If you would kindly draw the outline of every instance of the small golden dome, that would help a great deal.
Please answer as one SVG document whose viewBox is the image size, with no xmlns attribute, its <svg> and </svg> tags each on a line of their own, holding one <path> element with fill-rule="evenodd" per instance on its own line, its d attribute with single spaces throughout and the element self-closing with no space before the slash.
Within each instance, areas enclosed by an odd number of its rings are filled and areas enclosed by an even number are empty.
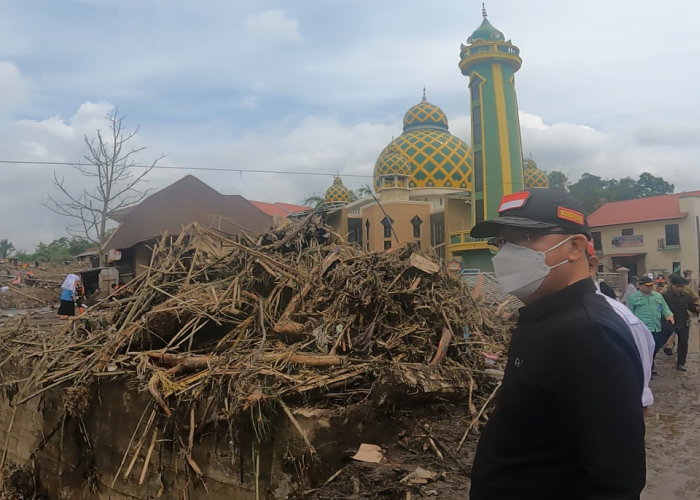
<svg viewBox="0 0 700 500">
<path fill-rule="evenodd" d="M 411 176 L 411 167 L 407 159 L 401 153 L 394 140 L 386 148 L 384 153 L 380 155 L 375 165 L 374 176 L 377 180 L 380 176 L 391 175 Z"/>
<path fill-rule="evenodd" d="M 335 177 L 333 184 L 325 193 L 324 200 L 327 203 L 339 203 L 337 202 L 349 203 L 351 200 L 351 191 L 344 186 L 340 177 Z"/>
<path fill-rule="evenodd" d="M 523 160 L 524 166 L 524 180 L 526 188 L 549 188 L 549 181 L 546 173 L 538 168 L 536 162 L 529 158 Z"/>
</svg>

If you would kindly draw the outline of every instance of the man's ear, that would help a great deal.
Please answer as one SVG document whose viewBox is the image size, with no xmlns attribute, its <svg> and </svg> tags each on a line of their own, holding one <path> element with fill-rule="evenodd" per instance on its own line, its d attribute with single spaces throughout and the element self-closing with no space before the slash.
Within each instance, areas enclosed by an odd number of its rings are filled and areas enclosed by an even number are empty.
<svg viewBox="0 0 700 500">
<path fill-rule="evenodd" d="M 572 262 L 580 259 L 585 256 L 585 253 L 588 245 L 588 241 L 585 235 L 579 234 L 573 237 L 570 241 L 570 250 L 568 260 Z"/>
</svg>

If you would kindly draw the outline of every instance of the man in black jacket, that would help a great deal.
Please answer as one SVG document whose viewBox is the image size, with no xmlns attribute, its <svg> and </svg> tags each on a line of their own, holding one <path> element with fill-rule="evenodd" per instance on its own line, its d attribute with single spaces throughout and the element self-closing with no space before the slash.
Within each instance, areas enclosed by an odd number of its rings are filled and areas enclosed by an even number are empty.
<svg viewBox="0 0 700 500">
<path fill-rule="evenodd" d="M 477 238 L 496 236 L 492 243 L 500 249 L 492 261 L 499 283 L 504 290 L 520 298 L 525 305 L 520 311 L 518 326 L 513 333 L 507 366 L 495 409 L 482 433 L 473 465 L 470 500 L 638 500 L 646 480 L 644 437 L 645 430 L 641 402 L 644 380 L 640 357 L 628 327 L 596 289 L 588 274 L 588 264 L 585 252 L 590 231 L 582 205 L 565 192 L 539 188 L 508 195 L 501 202 L 498 219 L 478 223 L 470 233 Z"/>
<path fill-rule="evenodd" d="M 688 352 L 690 319 L 689 312 L 698 312 L 698 308 L 693 297 L 683 289 L 689 284 L 687 280 L 676 274 L 670 276 L 670 287 L 665 291 L 662 294 L 674 316 L 675 322 L 671 326 L 667 332 L 669 336 L 676 332 L 678 339 L 678 347 L 677 370 L 687 372 L 685 365 Z M 670 329 L 675 327 L 675 332 Z"/>
</svg>

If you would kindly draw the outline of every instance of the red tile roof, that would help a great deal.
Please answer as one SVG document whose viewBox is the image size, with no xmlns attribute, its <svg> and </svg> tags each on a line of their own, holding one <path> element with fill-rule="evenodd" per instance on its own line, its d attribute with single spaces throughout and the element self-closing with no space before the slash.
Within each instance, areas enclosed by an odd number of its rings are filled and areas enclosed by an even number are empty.
<svg viewBox="0 0 700 500">
<path fill-rule="evenodd" d="M 589 217 L 589 224 L 592 228 L 616 225 L 684 218 L 688 214 L 680 211 L 679 199 L 684 196 L 700 196 L 700 191 L 688 192 L 614 202 L 607 203 L 594 212 Z"/>
<path fill-rule="evenodd" d="M 286 217 L 292 213 L 309 210 L 309 207 L 290 204 L 282 203 L 271 203 L 255 201 L 249 201 L 255 206 L 268 215 L 275 216 Z"/>
</svg>

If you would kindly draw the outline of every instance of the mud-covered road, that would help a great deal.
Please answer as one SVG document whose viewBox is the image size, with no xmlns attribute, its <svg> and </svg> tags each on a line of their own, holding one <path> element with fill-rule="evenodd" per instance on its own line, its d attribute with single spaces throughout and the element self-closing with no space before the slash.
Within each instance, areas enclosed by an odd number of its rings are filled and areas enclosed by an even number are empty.
<svg viewBox="0 0 700 500">
<path fill-rule="evenodd" d="M 700 354 L 690 354 L 687 373 L 682 373 L 675 370 L 675 357 L 668 357 L 661 353 L 656 357 L 661 377 L 653 379 L 651 385 L 655 398 L 655 403 L 651 410 L 647 420 L 647 488 L 642 496 L 644 500 L 700 499 Z"/>
</svg>

